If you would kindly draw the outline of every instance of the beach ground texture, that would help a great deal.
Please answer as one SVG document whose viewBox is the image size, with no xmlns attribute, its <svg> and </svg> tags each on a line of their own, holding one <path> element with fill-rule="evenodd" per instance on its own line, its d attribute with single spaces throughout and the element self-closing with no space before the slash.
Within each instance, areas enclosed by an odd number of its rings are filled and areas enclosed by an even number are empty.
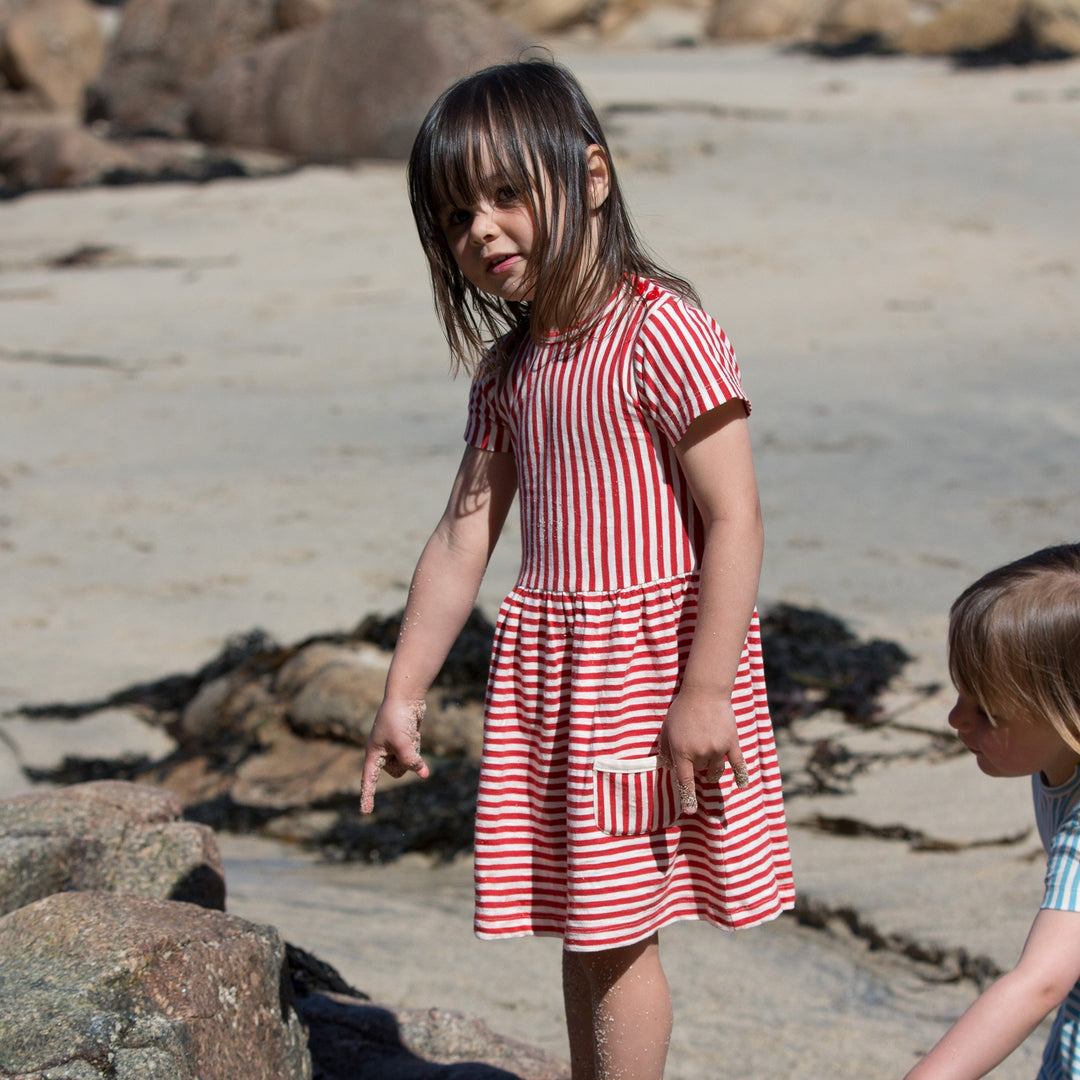
<svg viewBox="0 0 1080 1080">
<path fill-rule="evenodd" d="M 734 342 L 754 408 L 751 422 L 768 539 L 760 602 L 820 607 L 845 619 L 860 636 L 892 638 L 916 657 L 884 704 L 892 723 L 867 732 L 825 715 L 784 739 L 784 768 L 797 779 L 815 742 L 836 740 L 870 763 L 836 794 L 794 785 L 788 802 L 798 889 L 821 916 L 819 929 L 789 918 L 734 937 L 684 923 L 661 939 L 677 1011 L 669 1080 L 899 1078 L 977 993 L 967 972 L 1012 966 L 1041 895 L 1042 865 L 1025 780 L 987 780 L 970 759 L 941 749 L 950 699 L 942 649 L 949 602 L 983 570 L 1046 544 L 1080 538 L 1080 218 L 1080 63 L 962 70 L 945 61 L 876 57 L 834 61 L 757 46 L 648 51 L 561 49 L 605 115 L 632 210 L 652 250 L 693 281 Z M 261 626 L 285 643 L 401 608 L 413 563 L 442 506 L 460 452 L 467 381 L 451 381 L 398 163 L 366 162 L 347 169 L 309 168 L 274 179 L 33 194 L 0 206 L 0 791 L 13 795 L 29 787 L 19 765 L 55 763 L 65 753 L 161 752 L 163 737 L 116 710 L 72 724 L 12 716 L 23 703 L 85 699 L 204 663 L 230 634 Z M 472 937 L 470 863 L 437 866 L 416 855 L 386 867 L 327 864 L 270 840 L 224 836 L 231 912 L 275 925 L 381 1003 L 476 1012 L 495 1030 L 564 1054 L 557 940 L 479 943 Z M 517 524 L 510 522 L 480 597 L 489 616 L 515 575 Z M 1014 1080 L 1034 1075 L 1045 1026 L 993 1076 Z M 814 827 L 824 816 L 870 826 L 843 836 Z"/>
</svg>

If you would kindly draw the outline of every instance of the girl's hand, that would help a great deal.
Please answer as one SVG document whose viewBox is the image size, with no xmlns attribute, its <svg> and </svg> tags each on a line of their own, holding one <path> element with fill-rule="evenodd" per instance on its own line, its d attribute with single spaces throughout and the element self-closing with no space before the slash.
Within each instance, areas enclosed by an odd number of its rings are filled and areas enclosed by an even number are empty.
<svg viewBox="0 0 1080 1080">
<path fill-rule="evenodd" d="M 378 710 L 366 747 L 361 786 L 361 812 L 367 814 L 373 811 L 375 790 L 380 772 L 384 767 L 391 776 L 400 777 L 407 771 L 415 771 L 420 778 L 427 779 L 430 770 L 420 755 L 420 731 L 426 708 L 425 701 L 390 701 L 385 698 Z"/>
<path fill-rule="evenodd" d="M 748 785 L 747 769 L 739 746 L 736 721 L 729 696 L 684 688 L 673 701 L 660 731 L 658 749 L 660 761 L 675 771 L 682 809 L 688 815 L 697 811 L 695 772 L 704 772 L 706 783 L 717 784 L 727 762 L 731 763 L 737 786 L 742 788 Z"/>
</svg>

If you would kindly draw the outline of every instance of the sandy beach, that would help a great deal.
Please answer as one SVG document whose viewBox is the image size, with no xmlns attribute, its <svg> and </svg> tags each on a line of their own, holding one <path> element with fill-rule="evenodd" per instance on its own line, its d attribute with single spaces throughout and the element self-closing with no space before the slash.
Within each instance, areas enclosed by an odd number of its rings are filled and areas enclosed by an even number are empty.
<svg viewBox="0 0 1080 1080">
<path fill-rule="evenodd" d="M 558 47 L 605 115 L 631 208 L 651 249 L 691 280 L 734 342 L 754 409 L 751 423 L 768 540 L 760 602 L 823 607 L 862 636 L 894 639 L 916 657 L 886 703 L 898 724 L 864 733 L 823 716 L 783 746 L 785 770 L 797 775 L 809 741 L 831 735 L 884 757 L 841 794 L 789 799 L 797 887 L 832 912 L 849 909 L 883 935 L 1011 967 L 1040 897 L 1043 866 L 1034 832 L 1005 845 L 1032 825 L 1027 782 L 986 779 L 966 757 L 918 752 L 946 727 L 945 623 L 950 600 L 980 572 L 1045 544 L 1080 538 L 1080 218 L 1080 63 L 960 70 L 946 62 L 883 57 L 833 61 L 756 46 L 646 52 Z M 34 194 L 0 206 L 0 791 L 26 790 L 19 763 L 50 764 L 66 753 L 162 747 L 162 736 L 120 712 L 68 724 L 18 719 L 20 704 L 89 698 L 204 663 L 230 634 L 261 626 L 284 643 L 400 609 L 417 553 L 440 512 L 461 450 L 466 380 L 451 380 L 398 163 L 365 162 L 348 169 L 310 168 L 272 179 Z M 677 1013 L 669 1080 L 897 1078 L 977 993 L 972 981 L 928 979 L 925 965 L 838 928 L 814 929 L 787 920 L 735 937 L 681 924 L 663 939 Z M 469 862 L 433 867 L 417 856 L 388 867 L 331 866 L 271 841 L 224 836 L 232 912 L 275 925 L 386 1005 L 440 1005 L 480 1014 L 494 1029 L 564 1053 L 556 941 L 481 944 L 472 938 Z M 823 812 L 980 846 L 928 853 L 906 842 L 825 834 L 804 824 Z M 517 567 L 517 525 L 512 521 L 490 567 L 480 604 L 492 616 Z M 1044 1029 L 992 1075 L 1003 1080 L 1034 1076 Z M 56 259 L 88 246 L 109 249 L 89 266 L 61 268 Z"/>
</svg>

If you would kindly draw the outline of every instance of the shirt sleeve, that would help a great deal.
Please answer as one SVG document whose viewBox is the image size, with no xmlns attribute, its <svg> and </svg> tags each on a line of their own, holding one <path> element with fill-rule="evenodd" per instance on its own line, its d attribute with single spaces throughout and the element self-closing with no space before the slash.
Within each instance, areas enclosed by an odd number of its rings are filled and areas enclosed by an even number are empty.
<svg viewBox="0 0 1080 1080">
<path fill-rule="evenodd" d="M 511 430 L 502 412 L 498 407 L 499 389 L 496 373 L 489 371 L 474 378 L 470 391 L 467 421 L 464 437 L 466 444 L 479 449 L 509 453 L 513 447 Z"/>
<path fill-rule="evenodd" d="M 1050 847 L 1043 898 L 1041 907 L 1057 910 L 1080 911 L 1080 813 L 1074 812 L 1068 815 L 1054 834 Z"/>
<path fill-rule="evenodd" d="M 639 398 L 644 409 L 673 445 L 679 442 L 695 419 L 733 399 L 741 400 L 748 415 L 751 405 L 742 388 L 740 375 L 733 348 L 720 326 L 703 311 L 671 298 L 651 307 L 644 320 L 638 339 L 635 369 Z"/>
</svg>

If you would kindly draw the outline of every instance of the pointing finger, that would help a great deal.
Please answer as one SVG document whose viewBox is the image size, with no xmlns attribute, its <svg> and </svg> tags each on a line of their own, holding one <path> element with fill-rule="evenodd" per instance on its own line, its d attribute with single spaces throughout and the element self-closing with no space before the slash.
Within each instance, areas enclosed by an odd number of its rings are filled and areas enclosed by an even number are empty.
<svg viewBox="0 0 1080 1080">
<path fill-rule="evenodd" d="M 677 772 L 677 787 L 682 811 L 688 815 L 696 813 L 698 806 L 695 781 L 691 762 L 682 762 L 683 771 Z"/>
<path fill-rule="evenodd" d="M 387 760 L 387 753 L 384 749 L 367 753 L 364 762 L 361 789 L 360 811 L 364 814 L 369 814 L 373 812 L 374 804 L 374 796 L 379 774 Z"/>
</svg>

